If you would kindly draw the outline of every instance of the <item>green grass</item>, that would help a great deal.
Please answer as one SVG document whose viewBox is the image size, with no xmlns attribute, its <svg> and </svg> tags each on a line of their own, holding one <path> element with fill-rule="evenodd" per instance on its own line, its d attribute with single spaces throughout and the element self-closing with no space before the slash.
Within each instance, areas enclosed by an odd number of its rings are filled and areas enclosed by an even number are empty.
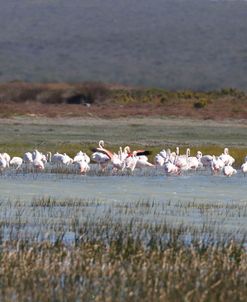
<svg viewBox="0 0 247 302">
<path fill-rule="evenodd" d="M 8 121 L 1 120 L 0 125 L 2 130 L 0 133 L 0 152 L 8 152 L 12 156 L 22 156 L 25 151 L 36 149 L 36 148 L 45 153 L 49 151 L 56 152 L 66 153 L 73 157 L 80 149 L 90 155 L 92 147 L 98 146 L 98 140 L 104 139 L 106 147 L 111 150 L 117 151 L 120 146 L 130 145 L 132 149 L 146 148 L 152 151 L 151 161 L 160 150 L 170 148 L 174 150 L 176 146 L 180 146 L 181 153 L 185 152 L 186 148 L 191 147 L 191 155 L 195 155 L 198 150 L 206 154 L 220 155 L 223 151 L 224 147 L 228 147 L 232 156 L 236 159 L 236 165 L 239 166 L 247 154 L 247 136 L 246 125 L 242 123 L 221 122 L 195 121 L 183 119 L 166 119 L 138 118 L 109 120 L 99 119 L 62 119 L 58 120 L 46 119 L 29 119 L 18 118 Z"/>
</svg>

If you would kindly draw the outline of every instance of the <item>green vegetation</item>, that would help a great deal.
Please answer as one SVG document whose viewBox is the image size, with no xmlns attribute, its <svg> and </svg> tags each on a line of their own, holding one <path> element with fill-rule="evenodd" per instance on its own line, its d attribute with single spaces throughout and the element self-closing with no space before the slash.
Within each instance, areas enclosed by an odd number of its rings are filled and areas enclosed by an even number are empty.
<svg viewBox="0 0 247 302">
<path fill-rule="evenodd" d="M 176 146 L 180 146 L 181 154 L 185 152 L 186 148 L 191 147 L 191 155 L 195 155 L 198 150 L 205 154 L 209 154 L 220 155 L 223 151 L 224 147 L 228 147 L 232 156 L 236 159 L 236 166 L 239 167 L 247 153 L 247 136 L 246 125 L 241 122 L 221 122 L 195 121 L 183 119 L 168 118 L 160 119 L 147 118 L 140 118 L 118 119 L 111 120 L 92 118 L 76 119 L 64 118 L 55 120 L 44 118 L 17 118 L 9 120 L 1 120 L 0 127 L 5 130 L 0 132 L 0 152 L 8 152 L 12 156 L 21 156 L 29 150 L 38 149 L 45 153 L 49 151 L 65 153 L 73 157 L 80 149 L 90 155 L 92 153 L 91 149 L 97 146 L 100 139 L 104 140 L 107 148 L 116 152 L 120 146 L 130 145 L 132 149 L 146 148 L 153 152 L 149 159 L 153 161 L 154 156 L 164 148 L 174 150 Z"/>
</svg>

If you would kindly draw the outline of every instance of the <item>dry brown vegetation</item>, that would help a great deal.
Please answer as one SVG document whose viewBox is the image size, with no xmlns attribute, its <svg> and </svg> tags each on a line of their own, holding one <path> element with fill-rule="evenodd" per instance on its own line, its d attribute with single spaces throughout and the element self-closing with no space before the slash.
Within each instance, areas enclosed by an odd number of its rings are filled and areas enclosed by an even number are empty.
<svg viewBox="0 0 247 302">
<path fill-rule="evenodd" d="M 74 84 L 63 83 L 39 84 L 33 84 L 18 82 L 0 84 L 0 100 L 1 108 L 0 117 L 10 117 L 16 115 L 28 115 L 53 117 L 66 116 L 88 116 L 112 118 L 135 116 L 175 116 L 188 117 L 200 119 L 207 119 L 222 120 L 227 118 L 238 119 L 247 119 L 247 96 L 242 92 L 232 89 L 227 89 L 216 92 L 193 92 L 189 91 L 171 92 L 160 89 L 148 89 L 124 87 L 113 85 L 106 85 L 94 83 Z"/>
<path fill-rule="evenodd" d="M 107 301 L 224 301 L 246 301 L 247 291 L 246 283 L 247 255 L 240 247 L 232 243 L 226 247 L 211 247 L 203 248 L 175 246 L 168 247 L 164 250 L 146 249 L 126 237 L 124 243 L 112 242 L 107 246 L 99 242 L 81 244 L 73 249 L 60 244 L 42 243 L 29 246 L 21 242 L 4 246 L 1 253 L 0 266 L 1 271 L 0 278 L 1 282 L 0 291 L 1 301 Z"/>
</svg>

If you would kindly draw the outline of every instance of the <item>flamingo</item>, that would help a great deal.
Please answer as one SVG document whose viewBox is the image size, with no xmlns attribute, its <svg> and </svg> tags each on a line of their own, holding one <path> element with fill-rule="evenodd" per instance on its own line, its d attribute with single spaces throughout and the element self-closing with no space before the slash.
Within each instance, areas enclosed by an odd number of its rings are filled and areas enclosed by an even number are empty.
<svg viewBox="0 0 247 302">
<path fill-rule="evenodd" d="M 197 155 L 196 156 L 199 161 L 199 166 L 201 165 L 206 168 L 209 167 L 211 167 L 211 163 L 213 159 L 213 156 L 209 155 L 202 155 L 202 152 L 201 151 L 197 151 Z"/>
<path fill-rule="evenodd" d="M 165 162 L 165 158 L 164 157 L 160 155 L 160 153 L 156 155 L 154 161 L 156 166 L 158 166 L 162 167 L 163 166 Z"/>
<path fill-rule="evenodd" d="M 34 159 L 32 164 L 35 169 L 38 170 L 44 170 L 45 169 L 44 162 L 42 160 L 38 159 Z"/>
<path fill-rule="evenodd" d="M 0 170 L 1 172 L 6 168 L 8 167 L 7 161 L 6 160 L 3 155 L 4 154 L 0 154 Z"/>
<path fill-rule="evenodd" d="M 138 158 L 135 156 L 131 156 L 127 158 L 126 161 L 126 167 L 127 169 L 132 171 L 133 172 L 136 166 L 136 165 Z"/>
<path fill-rule="evenodd" d="M 245 176 L 247 172 L 247 155 L 245 158 L 245 162 L 241 165 L 241 169 L 244 175 Z"/>
<path fill-rule="evenodd" d="M 111 159 L 111 161 L 113 166 L 113 170 L 117 171 L 118 170 L 124 171 L 123 170 L 125 169 L 126 165 L 126 159 L 122 157 L 121 152 L 117 153 L 119 154 L 114 153 Z"/>
<path fill-rule="evenodd" d="M 23 162 L 26 164 L 31 164 L 33 161 L 33 154 L 30 152 L 26 152 L 23 157 Z"/>
<path fill-rule="evenodd" d="M 152 163 L 148 162 L 148 159 L 147 161 L 146 156 L 138 156 L 137 159 L 136 168 L 143 169 L 141 168 L 148 167 L 155 167 Z"/>
<path fill-rule="evenodd" d="M 94 152 L 91 157 L 92 161 L 96 162 L 100 166 L 101 170 L 105 170 L 110 161 L 110 158 L 105 154 L 101 152 Z"/>
<path fill-rule="evenodd" d="M 132 151 L 134 152 L 130 155 L 128 157 L 126 160 L 126 168 L 131 169 L 129 170 L 134 171 L 135 168 L 137 168 L 141 169 L 145 167 L 154 167 L 154 165 L 146 160 L 146 158 L 141 156 L 136 155 L 139 154 L 144 151 L 136 150 L 136 151 Z"/>
<path fill-rule="evenodd" d="M 213 156 L 213 158 L 211 162 L 211 170 L 213 174 L 214 174 L 218 173 L 222 171 L 225 165 L 223 161 L 218 157 Z"/>
<path fill-rule="evenodd" d="M 61 154 L 57 152 L 51 156 L 51 163 L 56 164 L 62 164 L 62 160 L 63 154 Z"/>
<path fill-rule="evenodd" d="M 73 163 L 73 159 L 65 153 L 64 153 L 62 157 L 62 164 L 66 166 L 67 166 Z"/>
<path fill-rule="evenodd" d="M 89 165 L 90 161 L 90 159 L 87 154 L 81 151 L 79 151 L 76 155 L 73 160 L 73 163 L 75 167 L 81 174 L 84 173 L 88 172 L 90 169 Z"/>
<path fill-rule="evenodd" d="M 152 163 L 148 162 L 148 159 L 146 155 L 150 155 L 150 151 L 144 150 L 135 150 L 131 152 L 129 146 L 126 146 L 124 149 L 125 153 L 127 153 L 126 164 L 126 168 L 132 170 L 130 171 L 134 171 L 135 168 L 137 168 L 141 169 L 145 167 L 154 167 L 154 165 Z"/>
<path fill-rule="evenodd" d="M 179 147 L 177 147 L 176 150 L 176 155 L 178 156 L 176 156 L 174 164 L 181 170 L 185 171 L 189 169 L 188 161 L 189 153 L 189 148 L 187 148 L 186 153 L 185 155 L 179 155 Z"/>
<path fill-rule="evenodd" d="M 84 174 L 90 170 L 90 168 L 88 164 L 85 160 L 83 162 L 83 160 L 81 161 L 76 161 L 73 163 L 75 167 L 76 170 L 79 171 L 80 174 Z"/>
<path fill-rule="evenodd" d="M 46 159 L 47 157 L 47 162 L 50 163 L 51 163 L 52 154 L 49 150 L 49 152 L 47 152 Z"/>
<path fill-rule="evenodd" d="M 177 166 L 171 162 L 170 161 L 166 161 L 168 162 L 165 162 L 164 166 L 166 174 L 168 175 L 172 174 L 179 175 L 181 171 L 181 169 Z"/>
<path fill-rule="evenodd" d="M 9 167 L 9 163 L 11 158 L 9 154 L 7 153 L 1 153 L 2 158 L 6 161 L 6 167 Z"/>
<path fill-rule="evenodd" d="M 44 170 L 45 166 L 46 161 L 47 162 L 46 158 L 42 153 L 37 150 L 34 150 L 33 154 L 32 155 L 33 159 L 32 166 L 37 170 Z"/>
<path fill-rule="evenodd" d="M 167 159 L 168 152 L 165 152 L 167 151 L 163 149 L 163 150 L 160 151 L 155 157 L 154 161 L 156 166 L 163 166 L 165 162 Z"/>
<path fill-rule="evenodd" d="M 144 160 L 148 161 L 148 159 L 146 155 L 150 155 L 150 151 L 144 150 L 135 150 L 131 152 L 130 149 L 129 145 L 128 147 L 127 145 L 124 149 L 125 153 L 127 153 L 128 156 L 126 157 L 134 156 L 132 155 L 136 156 L 142 160 Z"/>
<path fill-rule="evenodd" d="M 200 167 L 200 162 L 197 157 L 193 156 L 190 156 L 190 150 L 188 147 L 187 152 L 187 161 L 188 167 L 190 170 L 194 170 L 198 169 L 199 165 Z"/>
<path fill-rule="evenodd" d="M 167 157 L 167 153 L 165 149 L 161 150 L 159 153 L 162 157 L 166 159 Z"/>
<path fill-rule="evenodd" d="M 34 161 L 42 161 L 44 165 L 47 163 L 47 157 L 42 153 L 36 149 L 37 150 L 34 150 L 32 154 L 33 160 Z"/>
<path fill-rule="evenodd" d="M 95 162 L 100 166 L 101 171 L 104 171 L 108 165 L 111 159 L 111 152 L 105 149 L 104 148 L 104 142 L 105 141 L 101 140 L 99 142 L 99 147 L 97 148 L 93 148 L 94 153 L 91 155 L 91 159 Z M 108 152 L 105 152 L 106 151 Z"/>
<path fill-rule="evenodd" d="M 20 157 L 13 157 L 10 161 L 10 166 L 12 166 L 17 169 L 19 169 L 21 166 L 23 162 L 23 159 Z"/>
<path fill-rule="evenodd" d="M 228 148 L 224 148 L 224 149 L 223 153 L 218 157 L 224 162 L 225 165 L 232 165 L 235 161 L 235 159 L 231 156 L 229 154 L 229 150 Z"/>
<path fill-rule="evenodd" d="M 90 163 L 90 157 L 85 153 L 81 151 L 79 151 L 75 156 L 73 160 L 73 162 L 77 162 L 84 161 L 88 164 Z"/>
<path fill-rule="evenodd" d="M 174 164 L 177 156 L 178 153 L 179 155 L 179 149 L 177 146 L 176 151 L 177 152 L 171 152 L 171 150 L 169 149 L 167 149 L 166 156 L 166 161 L 168 161 L 168 160 L 172 163 Z"/>
<path fill-rule="evenodd" d="M 61 154 L 57 152 L 58 153 L 53 154 L 52 159 L 51 157 L 51 162 L 54 163 L 58 165 L 63 165 L 67 166 L 72 163 L 73 163 L 73 159 L 69 157 L 66 153 L 62 154 Z"/>
<path fill-rule="evenodd" d="M 237 173 L 237 170 L 235 169 L 230 165 L 226 165 L 225 167 L 224 165 L 223 171 L 224 175 L 228 176 L 229 177 L 233 176 L 232 175 Z"/>
<path fill-rule="evenodd" d="M 104 170 L 108 164 L 110 162 L 111 162 L 113 166 L 113 170 L 123 170 L 125 167 L 125 159 L 127 155 L 128 154 L 123 154 L 121 146 L 118 154 L 112 152 L 104 148 L 102 144 L 103 141 L 100 141 L 99 144 L 99 148 L 95 148 L 94 150 L 96 151 L 93 155 L 92 159 L 97 162 L 96 157 L 97 156 L 99 160 L 98 162 L 100 165 L 102 170 Z"/>
</svg>

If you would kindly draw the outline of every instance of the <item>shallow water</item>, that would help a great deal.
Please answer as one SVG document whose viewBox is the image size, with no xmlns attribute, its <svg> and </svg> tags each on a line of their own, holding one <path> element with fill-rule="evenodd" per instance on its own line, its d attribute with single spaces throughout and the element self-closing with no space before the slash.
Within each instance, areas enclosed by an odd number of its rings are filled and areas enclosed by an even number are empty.
<svg viewBox="0 0 247 302">
<path fill-rule="evenodd" d="M 0 178 L 0 196 L 1 200 L 9 200 L 18 199 L 22 201 L 29 201 L 36 197 L 73 198 L 94 199 L 106 201 L 125 202 L 134 202 L 140 200 L 171 201 L 177 201 L 226 202 L 247 200 L 246 190 L 247 182 L 247 177 L 243 177 L 240 173 L 230 178 L 222 176 L 213 176 L 206 173 L 197 173 L 180 176 L 165 176 L 161 175 L 147 176 L 89 176 L 49 174 L 36 174 L 2 175 Z"/>
<path fill-rule="evenodd" d="M 2 225 L 1 235 L 4 240 L 21 239 L 38 241 L 46 239 L 53 241 L 62 234 L 64 242 L 73 243 L 76 235 L 75 225 L 80 229 L 85 223 L 100 227 L 109 223 L 113 225 L 120 223 L 126 225 L 131 224 L 142 229 L 143 225 L 168 225 L 176 228 L 182 225 L 186 228 L 185 235 L 203 238 L 213 238 L 213 242 L 235 239 L 243 241 L 247 232 L 247 201 L 246 192 L 247 178 L 239 173 L 230 178 L 222 176 L 213 176 L 205 171 L 178 176 L 165 176 L 158 173 L 151 175 L 139 174 L 128 176 L 83 176 L 71 174 L 53 174 L 49 173 L 37 174 L 15 174 L 11 173 L 0 176 L 0 221 Z M 93 230 L 90 226 L 87 231 L 89 238 L 96 236 Z M 50 204 L 43 198 L 51 198 L 55 200 L 55 204 Z"/>
</svg>

